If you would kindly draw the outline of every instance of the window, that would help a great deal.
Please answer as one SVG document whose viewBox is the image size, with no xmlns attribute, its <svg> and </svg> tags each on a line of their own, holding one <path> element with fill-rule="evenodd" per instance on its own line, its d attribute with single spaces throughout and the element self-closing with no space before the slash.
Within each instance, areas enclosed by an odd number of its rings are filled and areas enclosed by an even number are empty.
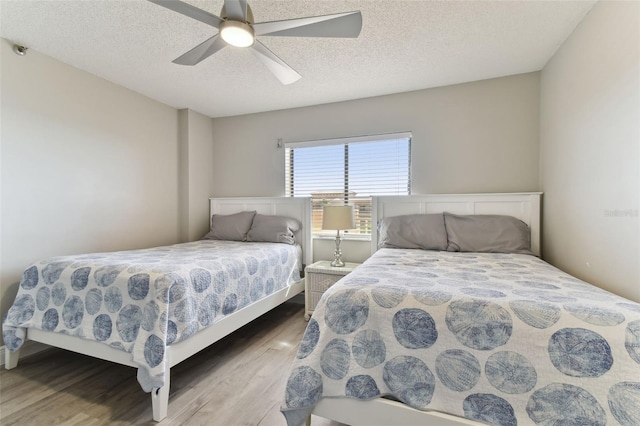
<svg viewBox="0 0 640 426">
<path fill-rule="evenodd" d="M 308 196 L 312 198 L 313 220 L 313 233 L 318 234 L 322 233 L 322 207 L 328 204 L 347 204 L 354 205 L 355 211 L 356 229 L 347 231 L 349 235 L 369 235 L 371 231 L 371 195 L 409 195 L 411 191 L 410 166 L 410 133 L 391 134 L 316 141 L 285 143 L 286 169 L 286 177 L 285 188 L 287 196 Z"/>
</svg>

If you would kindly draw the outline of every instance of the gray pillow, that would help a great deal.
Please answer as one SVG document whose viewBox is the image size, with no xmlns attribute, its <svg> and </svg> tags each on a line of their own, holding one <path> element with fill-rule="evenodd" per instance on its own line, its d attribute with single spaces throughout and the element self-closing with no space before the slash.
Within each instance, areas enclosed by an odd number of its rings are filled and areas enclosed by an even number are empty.
<svg viewBox="0 0 640 426">
<path fill-rule="evenodd" d="M 228 215 L 213 215 L 211 219 L 211 227 L 210 232 L 202 239 L 241 241 L 245 241 L 255 215 L 256 215 L 256 211 L 246 211 Z"/>
<path fill-rule="evenodd" d="M 302 225 L 297 219 L 283 216 L 277 216 L 256 214 L 250 229 L 247 235 L 247 241 L 256 242 L 270 242 L 291 244 L 295 243 L 294 233 L 301 229 Z"/>
<path fill-rule="evenodd" d="M 379 229 L 379 248 L 404 248 L 415 249 L 438 250 L 443 251 L 447 249 L 447 236 L 445 227 L 443 214 L 416 214 L 410 215 L 387 217 L 380 222 Z"/>
<path fill-rule="evenodd" d="M 502 215 L 457 215 L 445 212 L 444 216 L 448 242 L 447 251 L 476 252 L 515 253 L 531 254 L 530 230 L 527 224 L 515 217 Z"/>
</svg>

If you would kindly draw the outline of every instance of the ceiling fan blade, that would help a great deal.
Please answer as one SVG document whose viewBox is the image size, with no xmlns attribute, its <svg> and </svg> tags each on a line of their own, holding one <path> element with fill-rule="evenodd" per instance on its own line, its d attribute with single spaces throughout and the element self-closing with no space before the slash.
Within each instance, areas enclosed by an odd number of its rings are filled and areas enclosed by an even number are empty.
<svg viewBox="0 0 640 426">
<path fill-rule="evenodd" d="M 284 85 L 290 84 L 300 79 L 301 75 L 283 61 L 260 42 L 257 39 L 251 49 L 251 50 L 263 63 Z"/>
<path fill-rule="evenodd" d="M 181 65 L 195 65 L 223 48 L 227 45 L 218 34 L 216 34 L 176 59 L 172 62 Z"/>
<path fill-rule="evenodd" d="M 247 0 L 224 0 L 224 5 L 227 17 L 228 18 L 234 20 L 238 20 L 243 22 L 247 21 Z"/>
<path fill-rule="evenodd" d="M 296 19 L 257 23 L 253 25 L 256 36 L 266 35 L 273 36 L 316 37 L 339 37 L 354 38 L 358 36 L 362 27 L 362 16 L 360 11 Z"/>
<path fill-rule="evenodd" d="M 223 22 L 223 19 L 217 16 L 186 3 L 176 0 L 147 0 L 153 3 L 192 18 L 216 28 Z"/>
</svg>

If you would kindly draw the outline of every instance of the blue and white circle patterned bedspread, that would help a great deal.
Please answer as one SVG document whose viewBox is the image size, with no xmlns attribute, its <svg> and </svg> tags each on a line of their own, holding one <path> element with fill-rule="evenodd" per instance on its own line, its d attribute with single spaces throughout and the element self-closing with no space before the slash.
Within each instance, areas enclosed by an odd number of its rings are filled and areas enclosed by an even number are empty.
<svg viewBox="0 0 640 426">
<path fill-rule="evenodd" d="M 640 305 L 578 280 L 535 257 L 521 254 L 457 253 L 396 249 L 382 249 L 325 293 L 309 322 L 287 382 L 282 410 L 290 425 L 300 424 L 321 397 L 346 397 L 367 400 L 389 395 L 417 409 L 439 411 L 494 425 L 640 425 Z"/>
<path fill-rule="evenodd" d="M 50 258 L 34 264 L 25 270 L 19 288 L 19 292 L 3 323 L 3 337 L 8 350 L 15 351 L 23 344 L 26 327 L 62 333 L 100 342 L 132 354 L 132 361 L 139 366 L 138 379 L 144 390 L 148 392 L 163 385 L 167 368 L 165 355 L 167 346 L 184 340 L 218 320 L 300 279 L 298 249 L 292 245 L 272 243 L 251 243 L 211 240 L 202 240 L 194 242 L 148 249 Z"/>
</svg>

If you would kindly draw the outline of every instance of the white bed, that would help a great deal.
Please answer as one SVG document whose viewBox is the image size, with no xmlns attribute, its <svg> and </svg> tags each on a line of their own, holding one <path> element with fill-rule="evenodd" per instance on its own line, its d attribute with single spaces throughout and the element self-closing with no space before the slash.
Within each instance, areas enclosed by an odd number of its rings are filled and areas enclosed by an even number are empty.
<svg viewBox="0 0 640 426">
<path fill-rule="evenodd" d="M 509 260 L 498 260 L 505 265 L 521 266 L 508 263 L 520 256 L 528 258 L 534 274 L 540 273 L 547 265 L 556 281 L 567 280 L 568 285 L 562 296 L 575 296 L 572 301 L 570 297 L 562 297 L 557 293 L 553 294 L 558 298 L 556 311 L 558 315 L 554 322 L 540 326 L 526 321 L 512 308 L 508 308 L 517 315 L 513 322 L 514 336 L 518 336 L 517 343 L 513 340 L 490 348 L 474 347 L 458 340 L 463 346 L 454 346 L 454 351 L 448 346 L 439 346 L 454 330 L 437 322 L 444 317 L 436 316 L 436 312 L 445 312 L 442 308 L 450 302 L 423 303 L 430 306 L 421 306 L 437 319 L 435 323 L 441 326 L 432 341 L 428 342 L 429 346 L 413 346 L 413 348 L 430 348 L 419 354 L 418 349 L 413 349 L 413 354 L 426 364 L 431 383 L 436 387 L 436 392 L 431 388 L 426 404 L 414 404 L 430 411 L 416 409 L 395 400 L 379 397 L 386 394 L 390 386 L 378 368 L 385 365 L 384 374 L 393 374 L 412 382 L 411 375 L 425 371 L 414 370 L 408 362 L 401 365 L 412 373 L 399 373 L 390 369 L 400 365 L 396 364 L 387 371 L 385 366 L 400 358 L 416 358 L 409 356 L 397 356 L 392 359 L 388 358 L 397 354 L 389 349 L 394 345 L 398 346 L 398 342 L 393 339 L 390 327 L 384 318 L 390 318 L 393 312 L 374 318 L 371 313 L 376 303 L 383 308 L 399 309 L 416 306 L 409 304 L 409 297 L 394 300 L 390 297 L 391 293 L 377 293 L 383 299 L 375 299 L 375 292 L 387 285 L 401 285 L 392 283 L 395 266 L 386 265 L 412 265 L 422 262 L 421 271 L 427 271 L 431 261 L 442 272 L 446 266 L 441 264 L 448 261 L 456 269 L 455 263 L 459 260 L 478 258 L 484 261 L 495 253 L 462 253 L 432 252 L 431 257 L 413 256 L 414 252 L 430 252 L 424 250 L 406 249 L 385 249 L 378 251 L 378 239 L 377 230 L 373 227 L 371 253 L 377 252 L 375 262 L 369 262 L 346 277 L 328 291 L 320 302 L 311 320 L 310 325 L 315 321 L 314 330 L 307 329 L 289 379 L 282 409 L 290 424 L 298 424 L 312 406 L 311 414 L 350 425 L 429 425 L 442 426 L 465 425 L 481 425 L 485 421 L 491 424 L 515 424 L 516 418 L 512 408 L 508 420 L 503 423 L 490 414 L 481 422 L 469 419 L 465 407 L 465 417 L 460 414 L 463 404 L 458 395 L 468 396 L 464 403 L 471 397 L 478 397 L 477 402 L 486 395 L 505 402 L 506 397 L 516 410 L 519 424 L 530 422 L 547 424 L 564 416 L 563 408 L 592 410 L 598 421 L 588 424 L 605 424 L 614 423 L 613 418 L 622 424 L 638 424 L 640 417 L 640 407 L 637 403 L 640 399 L 640 371 L 638 367 L 640 360 L 640 335 L 640 305 L 598 289 L 569 276 L 536 258 L 529 255 L 507 255 L 497 254 L 496 258 Z M 381 219 L 386 217 L 424 213 L 437 213 L 448 212 L 461 215 L 482 215 L 493 214 L 513 216 L 523 221 L 530 227 L 531 237 L 531 252 L 540 256 L 540 193 L 519 193 L 513 194 L 426 195 L 399 197 L 373 197 L 373 223 L 380 223 Z M 516 346 L 528 341 L 543 343 L 532 352 L 522 352 L 534 361 L 533 379 L 526 389 L 511 391 L 500 384 L 488 383 L 489 375 L 494 373 L 482 369 L 482 365 L 488 368 L 490 355 L 514 353 L 528 346 Z M 604 359 L 603 368 L 596 374 L 591 371 L 568 371 L 575 366 L 573 362 L 579 363 L 581 354 L 566 352 L 573 349 L 564 347 L 555 355 L 551 355 L 552 340 L 565 331 L 578 330 L 586 336 L 594 336 L 599 333 L 606 337 L 611 345 L 611 351 L 616 361 L 612 358 Z M 456 352 L 462 353 L 465 348 L 472 348 L 472 352 L 480 362 L 475 369 L 475 382 L 465 389 L 455 389 L 446 385 L 439 369 L 437 379 L 429 372 L 429 368 L 437 370 L 438 363 L 426 353 L 439 354 Z M 533 287 L 524 290 L 516 284 L 508 285 L 497 289 L 505 292 L 499 296 L 486 296 L 488 301 L 496 301 L 490 297 L 503 297 L 499 300 L 512 300 L 510 294 L 522 295 L 524 299 L 538 300 L 537 295 L 544 297 L 545 289 L 553 287 L 559 291 L 561 287 L 525 282 Z M 589 395 L 579 407 L 563 407 L 564 399 L 570 400 L 580 393 Z M 375 347 L 382 348 L 382 355 L 378 352 L 366 352 L 368 357 L 363 359 L 363 343 L 376 341 L 383 342 L 381 347 L 377 342 Z M 454 286 L 450 289 L 454 296 L 451 303 L 466 302 L 462 292 Z M 339 319 L 335 314 L 341 310 L 330 310 L 331 305 L 340 309 L 348 309 L 350 323 L 346 322 L 347 312 Z M 371 294 L 371 304 L 359 304 L 361 294 Z M 450 412 L 446 400 L 450 398 L 455 407 L 455 414 L 444 414 Z M 614 317 L 606 318 L 599 315 L 605 311 L 612 312 Z M 485 281 L 490 285 L 484 288 L 488 292 L 494 291 L 492 281 Z M 358 343 L 359 359 L 356 353 L 356 338 L 364 336 Z M 431 289 L 441 289 L 446 287 L 434 285 L 434 287 L 426 287 L 426 293 Z M 582 348 L 583 354 L 590 356 L 595 352 Z M 368 340 L 371 330 L 377 333 L 375 339 Z M 361 361 L 369 362 L 374 354 L 378 359 L 368 365 Z M 409 295 L 422 294 L 409 288 Z M 516 335 L 516 327 L 520 330 L 530 330 Z M 592 310 L 581 308 L 588 305 L 596 308 Z M 367 311 L 362 315 L 361 306 L 366 306 Z M 407 337 L 396 334 L 397 341 Z M 567 409 L 569 423 L 573 414 Z M 438 278 L 424 278 L 425 282 L 431 279 L 435 283 Z M 365 316 L 361 321 L 353 313 Z M 579 312 L 571 309 L 576 306 L 583 310 Z M 494 410 L 489 403 L 484 409 Z M 388 307 L 378 301 L 390 302 Z M 538 378 L 537 385 L 534 377 L 538 370 Z M 439 399 L 435 401 L 437 392 L 441 392 Z M 499 394 L 502 398 L 495 397 L 489 393 Z M 386 263 L 379 263 L 380 255 Z M 583 392 L 583 385 L 591 394 Z M 478 391 L 481 382 L 485 387 Z M 485 391 L 492 385 L 493 391 Z M 310 415 L 307 419 L 307 424 L 311 423 Z M 472 269 L 462 265 L 468 272 Z M 411 347 L 400 342 L 401 346 Z M 452 368 L 445 371 L 458 371 Z M 382 287 L 372 283 L 379 282 Z M 373 323 L 366 322 L 368 317 Z M 453 255 L 462 255 L 459 259 Z M 504 277 L 505 282 L 511 279 Z M 347 300 L 356 302 L 349 304 Z M 407 387 L 415 386 L 408 383 Z M 391 336 L 389 341 L 385 336 Z M 379 339 L 382 334 L 384 340 Z"/>
<path fill-rule="evenodd" d="M 414 214 L 439 213 L 446 211 L 457 214 L 500 214 L 514 216 L 528 224 L 531 230 L 532 251 L 536 254 L 540 255 L 540 215 L 541 193 L 506 193 L 504 194 L 442 194 L 389 197 L 373 197 L 372 208 L 372 223 L 377 224 L 384 217 Z M 461 425 L 482 425 L 474 421 L 442 413 L 421 411 L 410 407 L 400 402 L 382 398 L 363 401 L 350 398 L 322 398 L 311 414 L 353 426 L 361 425 L 365 426 L 412 425 L 448 426 Z M 372 226 L 371 249 L 372 254 L 378 250 L 378 227 Z M 306 422 L 311 425 L 311 418 Z"/>
<path fill-rule="evenodd" d="M 207 328 L 186 339 L 166 347 L 165 357 L 168 368 L 174 366 L 296 295 L 304 290 L 304 278 L 291 285 L 283 288 L 224 317 Z M 309 198 L 276 198 L 260 197 L 258 198 L 211 198 L 210 203 L 211 215 L 217 214 L 224 215 L 254 210 L 259 214 L 285 216 L 300 220 L 303 229 L 296 233 L 296 242 L 301 246 L 303 264 L 312 264 L 311 223 L 311 203 Z M 26 332 L 26 339 L 129 366 L 138 367 L 133 362 L 130 353 L 111 347 L 99 342 L 59 333 L 28 328 Z M 154 421 L 160 421 L 167 416 L 169 395 L 170 375 L 167 369 L 163 387 L 154 389 L 151 393 Z M 19 350 L 14 352 L 5 351 L 5 367 L 10 370 L 18 365 Z"/>
</svg>

